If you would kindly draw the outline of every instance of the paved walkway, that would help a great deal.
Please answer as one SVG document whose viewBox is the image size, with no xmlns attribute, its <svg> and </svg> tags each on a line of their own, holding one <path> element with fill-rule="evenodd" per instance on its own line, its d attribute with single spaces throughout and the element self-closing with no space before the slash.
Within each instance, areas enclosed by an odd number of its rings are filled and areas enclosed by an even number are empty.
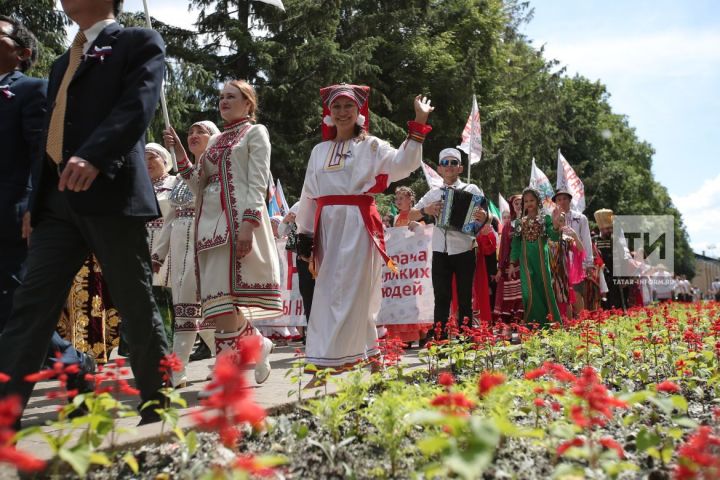
<svg viewBox="0 0 720 480">
<path fill-rule="evenodd" d="M 267 381 L 262 385 L 255 385 L 252 380 L 256 401 L 270 411 L 297 400 L 297 396 L 288 393 L 297 389 L 297 385 L 291 383 L 290 378 L 285 376 L 292 367 L 296 349 L 303 346 L 292 342 L 289 346 L 278 346 L 271 356 L 272 373 Z M 24 428 L 35 425 L 43 426 L 56 419 L 56 411 L 59 405 L 59 400 L 47 400 L 44 395 L 58 387 L 58 383 L 54 381 L 38 383 L 22 419 Z M 197 394 L 207 384 L 206 377 L 210 371 L 209 367 L 214 364 L 214 358 L 190 363 L 187 368 L 189 385 L 180 391 L 188 404 L 188 408 L 180 410 L 180 426 L 184 428 L 192 425 L 189 416 L 190 411 L 199 405 Z M 134 432 L 117 435 L 116 444 L 137 443 L 160 435 L 161 424 L 157 423 L 136 428 Z M 20 441 L 17 447 L 47 460 L 53 455 L 46 442 L 36 436 Z M 409 367 L 414 367 L 420 365 L 417 348 L 406 352 L 402 362 Z M 117 425 L 123 427 L 136 427 L 140 417 L 135 416 L 118 420 Z M 303 398 L 309 398 L 315 395 L 324 393 L 324 388 L 318 388 L 303 391 Z M 134 407 L 138 401 L 137 397 L 123 397 L 122 402 Z M 58 429 L 51 426 L 44 426 L 42 431 L 50 433 Z M 328 392 L 333 392 L 337 388 L 331 381 L 328 386 Z M 303 375 L 303 383 L 310 381 L 310 375 Z M 9 478 L 2 473 L 8 473 L 0 470 L 0 478 Z M 252 379 L 253 371 L 247 370 Z"/>
</svg>

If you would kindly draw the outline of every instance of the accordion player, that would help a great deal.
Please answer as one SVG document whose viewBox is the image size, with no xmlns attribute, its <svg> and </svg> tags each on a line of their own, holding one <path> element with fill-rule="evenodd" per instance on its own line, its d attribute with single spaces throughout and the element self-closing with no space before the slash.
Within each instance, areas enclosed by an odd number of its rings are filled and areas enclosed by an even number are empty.
<svg viewBox="0 0 720 480">
<path fill-rule="evenodd" d="M 471 193 L 463 190 L 450 187 L 443 187 L 443 205 L 438 218 L 436 227 L 448 230 L 455 230 L 474 237 L 484 225 L 475 220 L 475 214 L 480 210 L 487 211 L 487 200 L 484 196 Z"/>
</svg>

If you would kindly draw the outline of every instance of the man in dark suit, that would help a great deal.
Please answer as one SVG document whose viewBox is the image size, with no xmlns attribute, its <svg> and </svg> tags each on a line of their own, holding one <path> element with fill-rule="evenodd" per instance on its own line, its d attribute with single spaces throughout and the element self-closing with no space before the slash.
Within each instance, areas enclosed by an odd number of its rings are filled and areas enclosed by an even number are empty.
<svg viewBox="0 0 720 480">
<path fill-rule="evenodd" d="M 3 329 L 11 313 L 13 293 L 23 280 L 27 253 L 27 238 L 30 232 L 29 217 L 27 210 L 31 184 L 33 158 L 37 159 L 44 115 L 46 111 L 46 97 L 47 81 L 23 75 L 34 64 L 38 51 L 37 42 L 33 34 L 18 21 L 10 17 L 0 16 L 0 117 L 0 137 L 3 147 L 0 157 L 0 333 Z M 58 359 L 66 365 L 80 363 L 81 373 L 69 377 L 69 386 L 84 391 L 90 388 L 83 378 L 85 373 L 94 373 L 95 365 L 94 358 L 75 349 L 71 344 L 54 332 L 45 364 L 51 367 Z"/>
<path fill-rule="evenodd" d="M 27 403 L 33 387 L 22 379 L 38 368 L 44 357 L 43 347 L 49 343 L 74 276 L 89 253 L 94 253 L 98 259 L 113 299 L 123 319 L 129 341 L 131 365 L 143 402 L 160 399 L 159 389 L 164 386 L 158 364 L 168 349 L 159 312 L 152 296 L 151 266 L 144 223 L 159 216 L 159 209 L 144 162 L 144 134 L 158 103 L 164 68 L 164 45 L 157 32 L 136 28 L 121 28 L 114 20 L 122 3 L 118 0 L 62 0 L 63 10 L 80 28 L 69 50 L 54 62 L 47 89 L 49 110 L 40 144 L 43 150 L 39 163 L 37 186 L 30 197 L 32 230 L 25 280 L 16 292 L 12 314 L 0 338 L 0 371 L 10 374 L 11 380 L 0 388 L 0 394 L 19 393 Z M 152 408 L 141 411 L 141 425 L 160 418 Z"/>
<path fill-rule="evenodd" d="M 37 152 L 45 111 L 47 81 L 27 76 L 23 74 L 32 64 L 37 54 L 36 42 L 31 33 L 12 18 L 0 16 L 0 138 L 3 146 L 0 155 L 0 330 L 1 332 L 10 314 L 13 293 L 21 281 L 27 249 L 26 233 L 22 228 L 22 220 L 27 210 L 31 187 L 30 183 L 32 158 Z"/>
</svg>

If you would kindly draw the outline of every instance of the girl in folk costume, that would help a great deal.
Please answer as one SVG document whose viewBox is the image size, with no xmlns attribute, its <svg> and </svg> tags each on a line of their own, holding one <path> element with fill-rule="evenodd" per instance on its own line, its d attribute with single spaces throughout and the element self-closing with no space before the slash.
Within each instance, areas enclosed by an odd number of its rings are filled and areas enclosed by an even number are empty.
<svg viewBox="0 0 720 480">
<path fill-rule="evenodd" d="M 522 195 L 516 194 L 509 198 L 510 211 L 503 215 L 503 226 L 498 254 L 498 270 L 496 275 L 497 287 L 493 314 L 496 321 L 500 321 L 506 324 L 504 334 L 508 336 L 510 332 L 509 325 L 518 323 L 524 318 L 524 309 L 519 264 L 517 260 L 511 261 L 510 257 L 513 232 L 516 224 L 522 216 Z"/>
<path fill-rule="evenodd" d="M 317 277 L 307 336 L 306 355 L 308 363 L 322 366 L 341 367 L 378 355 L 375 319 L 381 303 L 381 266 L 385 261 L 391 269 L 395 268 L 384 250 L 383 226 L 372 195 L 385 191 L 389 183 L 406 177 L 421 165 L 422 143 L 432 127 L 425 124 L 432 108 L 428 99 L 421 96 L 414 98 L 415 122 L 409 122 L 409 135 L 398 150 L 368 133 L 369 119 L 368 103 L 369 87 L 341 84 L 320 89 L 324 111 L 323 142 L 314 147 L 308 165 L 296 221 L 298 226 L 298 253 L 309 260 Z"/>
<path fill-rule="evenodd" d="M 522 193 L 522 211 L 524 215 L 515 225 L 511 246 L 510 261 L 519 261 L 523 301 L 524 305 L 524 319 L 526 323 L 535 323 L 545 326 L 550 321 L 560 323 L 561 319 L 552 285 L 548 252 L 547 239 L 558 241 L 559 233 L 555 226 L 563 214 L 557 208 L 553 212 L 553 218 L 541 212 L 541 196 L 535 189 L 527 188 Z"/>
<path fill-rule="evenodd" d="M 172 159 L 169 151 L 157 143 L 147 143 L 145 149 L 145 158 L 147 168 L 160 209 L 162 217 L 145 223 L 148 234 L 148 241 L 151 254 L 159 240 L 164 223 L 164 218 L 170 209 L 170 193 L 175 183 L 175 176 L 169 175 L 172 165 Z M 153 293 L 162 317 L 169 343 L 171 343 L 173 338 L 174 315 L 172 295 L 169 287 L 170 285 L 167 266 L 165 266 L 153 274 Z"/>
<path fill-rule="evenodd" d="M 395 204 L 399 213 L 394 217 L 393 226 L 398 227 L 409 227 L 411 222 L 412 222 L 409 217 L 410 210 L 415 203 L 415 195 L 413 190 L 408 187 L 401 186 L 396 188 L 395 193 Z"/>
<path fill-rule="evenodd" d="M 222 133 L 211 138 L 206 150 L 194 165 L 188 160 L 179 138 L 171 127 L 166 132 L 164 140 L 175 148 L 180 173 L 195 196 L 196 225 L 195 244 L 203 318 L 207 321 L 214 320 L 216 327 L 215 337 L 216 353 L 237 353 L 240 336 L 261 335 L 252 325 L 252 319 L 273 318 L 282 314 L 282 304 L 279 281 L 279 261 L 265 201 L 270 169 L 270 143 L 267 129 L 262 125 L 254 123 L 257 100 L 253 87 L 244 81 L 233 80 L 225 84 L 220 95 L 219 107 L 221 115 L 226 124 Z M 262 337 L 262 352 L 255 369 L 256 383 L 265 383 L 270 373 L 269 355 L 274 345 L 270 340 Z"/>
<path fill-rule="evenodd" d="M 387 333 L 387 338 L 397 338 L 406 343 L 408 349 L 413 342 L 421 343 L 429 330 L 433 327 L 433 323 L 413 323 L 411 324 L 400 324 L 386 325 Z M 412 189 L 404 186 L 396 187 L 395 194 L 395 204 L 399 212 L 394 219 L 394 227 L 407 227 L 413 230 L 419 223 L 409 219 L 410 210 L 415 203 L 415 195 Z"/>
<path fill-rule="evenodd" d="M 164 217 L 164 223 L 158 239 L 154 244 L 152 258 L 154 272 L 159 272 L 161 268 L 166 268 L 172 292 L 175 318 L 173 342 L 173 351 L 181 361 L 183 366 L 181 371 L 173 373 L 173 386 L 184 387 L 187 381 L 185 366 L 188 362 L 197 334 L 199 334 L 207 345 L 214 345 L 214 336 L 215 326 L 213 320 L 203 320 L 201 306 L 197 296 L 197 282 L 195 268 L 195 199 L 186 182 L 179 174 L 176 178 L 168 199 L 170 207 Z M 211 136 L 220 133 L 218 127 L 211 121 L 200 121 L 192 125 L 188 133 L 188 144 L 194 160 L 197 161 L 205 150 Z"/>
</svg>

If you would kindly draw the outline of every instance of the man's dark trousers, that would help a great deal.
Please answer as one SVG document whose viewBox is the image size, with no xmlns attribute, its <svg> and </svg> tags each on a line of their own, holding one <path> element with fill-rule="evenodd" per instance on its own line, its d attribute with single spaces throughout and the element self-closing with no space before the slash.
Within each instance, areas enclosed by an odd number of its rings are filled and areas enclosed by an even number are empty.
<svg viewBox="0 0 720 480">
<path fill-rule="evenodd" d="M 308 322 L 309 320 L 314 293 L 315 281 L 309 269 L 309 263 L 301 259 L 296 254 L 296 267 L 298 275 L 299 289 L 303 301 L 304 309 L 304 313 Z"/>
<path fill-rule="evenodd" d="M 475 250 L 470 250 L 459 254 L 451 255 L 440 252 L 433 252 L 432 265 L 432 281 L 435 301 L 434 312 L 434 321 L 436 325 L 439 321 L 443 328 L 442 337 L 447 338 L 446 327 L 448 320 L 452 298 L 452 284 L 453 274 L 455 275 L 458 301 L 458 327 L 462 324 L 463 319 L 467 317 L 472 323 L 472 294 L 475 266 Z M 432 330 L 429 335 L 433 334 Z"/>
<path fill-rule="evenodd" d="M 40 204 L 36 206 L 37 222 L 31 236 L 26 275 L 23 283 L 16 291 L 11 318 L 0 338 L 0 366 L 13 378 L 0 390 L 0 394 L 19 393 L 27 404 L 34 385 L 23 381 L 25 375 L 37 371 L 41 366 L 74 277 L 89 253 L 94 252 L 100 264 L 111 294 L 126 327 L 129 340 L 131 365 L 143 402 L 158 398 L 158 389 L 162 387 L 162 378 L 158 371 L 160 361 L 168 349 L 160 314 L 153 300 L 150 258 L 143 221 L 136 218 L 117 216 L 81 216 L 74 212 L 65 196 L 57 190 L 58 175 L 45 175 L 41 187 L 45 191 Z"/>
</svg>

